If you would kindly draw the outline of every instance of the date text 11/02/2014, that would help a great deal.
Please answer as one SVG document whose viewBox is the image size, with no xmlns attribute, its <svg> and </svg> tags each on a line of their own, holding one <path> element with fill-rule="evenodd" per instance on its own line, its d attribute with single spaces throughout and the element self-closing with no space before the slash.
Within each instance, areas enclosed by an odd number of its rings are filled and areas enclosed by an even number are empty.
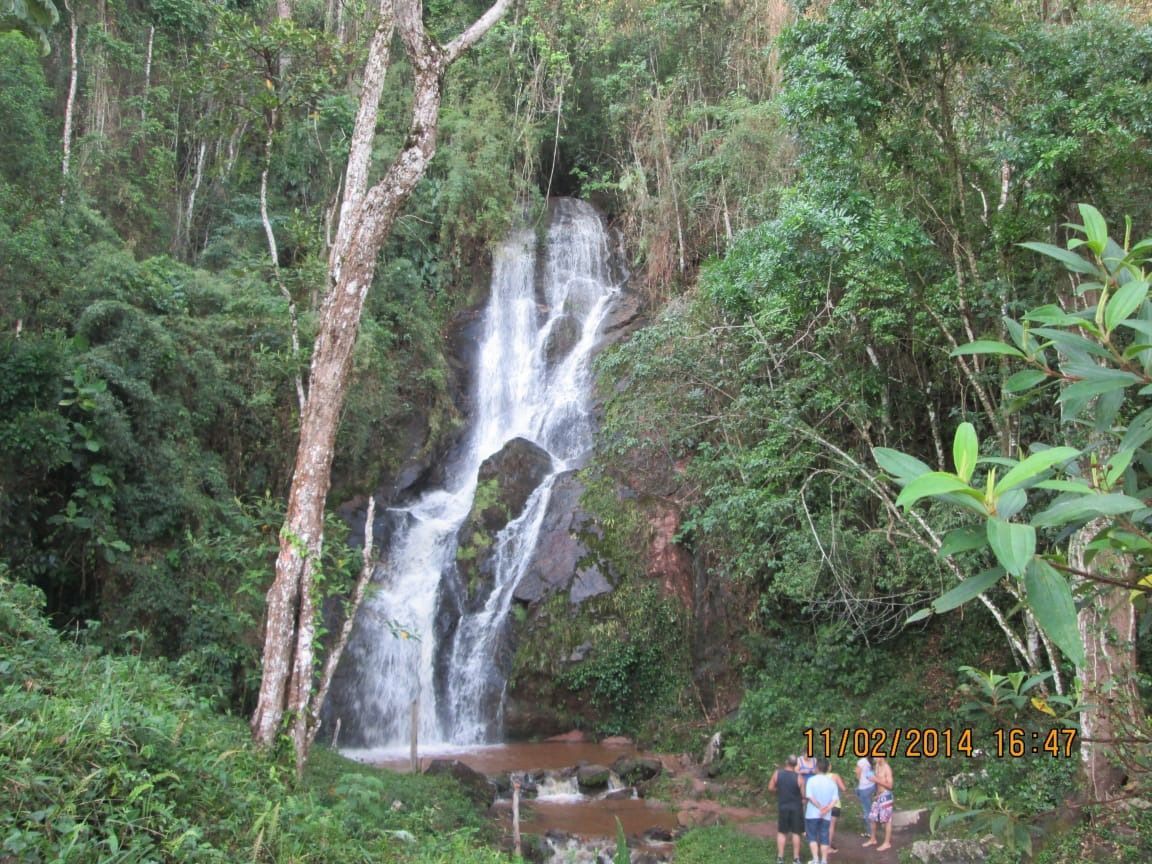
<svg viewBox="0 0 1152 864">
<path fill-rule="evenodd" d="M 821 729 L 811 728 L 804 729 L 803 751 L 808 757 L 841 758 L 885 757 L 928 758 L 980 755 L 981 751 L 999 758 L 1019 758 L 1029 756 L 1069 758 L 1077 751 L 1078 730 L 1068 727 L 1032 730 L 1016 727 L 995 729 L 982 748 L 976 741 L 976 733 L 970 728 L 946 728 L 918 727 Z"/>
</svg>

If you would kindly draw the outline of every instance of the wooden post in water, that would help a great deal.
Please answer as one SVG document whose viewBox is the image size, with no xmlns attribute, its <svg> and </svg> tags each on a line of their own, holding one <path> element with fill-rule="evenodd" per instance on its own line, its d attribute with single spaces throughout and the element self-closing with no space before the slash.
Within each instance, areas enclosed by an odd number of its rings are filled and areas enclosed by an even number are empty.
<svg viewBox="0 0 1152 864">
<path fill-rule="evenodd" d="M 513 782 L 512 817 L 512 824 L 514 847 L 515 854 L 519 859 L 522 854 L 521 842 L 519 805 L 520 801 L 520 791 L 521 785 L 520 781 L 517 777 Z"/>
<path fill-rule="evenodd" d="M 419 701 L 418 697 L 412 700 L 411 711 L 410 752 L 411 768 L 412 773 L 418 773 L 419 769 L 418 752 Z"/>
</svg>

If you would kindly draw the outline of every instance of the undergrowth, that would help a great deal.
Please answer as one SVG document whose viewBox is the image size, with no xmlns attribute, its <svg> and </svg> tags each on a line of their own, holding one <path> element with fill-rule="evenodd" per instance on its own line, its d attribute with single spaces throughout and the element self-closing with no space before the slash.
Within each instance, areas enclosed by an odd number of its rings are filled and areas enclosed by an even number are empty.
<svg viewBox="0 0 1152 864">
<path fill-rule="evenodd" d="M 302 785 L 295 786 L 290 763 L 253 749 L 242 721 L 215 714 L 206 703 L 175 682 L 152 660 L 107 655 L 80 640 L 61 638 L 39 614 L 44 600 L 38 589 L 13 581 L 0 571 L 0 800 L 0 860 L 6 862 L 236 862 L 393 862 L 494 864 L 508 858 L 481 845 L 484 822 L 453 780 L 384 773 L 346 761 L 334 753 L 318 750 Z"/>
</svg>

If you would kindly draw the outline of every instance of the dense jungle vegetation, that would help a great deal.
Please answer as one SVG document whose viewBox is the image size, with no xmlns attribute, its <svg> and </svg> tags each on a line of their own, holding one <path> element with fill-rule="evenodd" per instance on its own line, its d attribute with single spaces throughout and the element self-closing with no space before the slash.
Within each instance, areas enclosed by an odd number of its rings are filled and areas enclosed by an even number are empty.
<svg viewBox="0 0 1152 864">
<path fill-rule="evenodd" d="M 516 675 L 545 677 L 556 702 L 583 706 L 573 719 L 599 732 L 631 732 L 656 746 L 696 748 L 721 725 L 730 740 L 722 771 L 757 781 L 811 727 L 970 724 L 987 743 L 995 728 L 1042 729 L 1077 717 L 1075 668 L 1028 610 L 1037 597 L 997 574 L 964 609 L 905 623 L 968 576 L 990 572 L 999 552 L 957 540 L 940 556 L 940 538 L 967 524 L 955 507 L 896 507 L 902 475 L 874 454 L 905 453 L 940 471 L 960 470 L 953 435 L 969 422 L 986 457 L 1022 460 L 1033 443 L 1083 448 L 1144 415 L 1143 373 L 1085 395 L 1116 408 L 1081 426 L 1043 377 L 1019 379 L 1029 344 L 1017 322 L 1042 305 L 1088 308 L 1065 264 L 1020 243 L 1068 244 L 1091 201 L 1123 248 L 1152 234 L 1152 12 L 1146 3 L 982 0 L 524 0 L 448 73 L 437 154 L 385 249 L 363 320 L 337 449 L 321 592 L 345 594 L 360 564 L 338 510 L 442 452 L 463 423 L 450 334 L 484 295 L 488 246 L 553 194 L 594 200 L 621 233 L 646 324 L 599 359 L 604 420 L 584 502 L 599 527 L 594 550 L 621 582 L 617 593 L 573 617 L 561 602 L 536 611 Z M 478 818 L 453 788 L 357 771 L 322 751 L 298 784 L 282 752 L 256 752 L 243 739 L 260 674 L 260 633 L 298 430 L 298 385 L 306 376 L 372 19 L 370 0 L 293 0 L 288 18 L 264 0 L 0 0 L 0 789 L 0 860 L 498 861 Z M 1018 860 L 1036 817 L 1087 793 L 1075 759 L 993 760 L 973 787 L 932 798 L 927 788 L 961 767 L 899 762 L 923 804 L 943 803 L 943 820 L 1008 837 L 1002 860 Z M 1038 854 L 1050 862 L 1152 858 L 1152 811 L 1125 808 L 1149 788 L 1148 616 L 1125 642 L 1129 726 L 1117 751 L 1128 786 Z M 645 577 L 653 523 L 670 515 L 695 578 L 690 612 Z M 375 144 L 383 160 L 402 143 L 413 76 L 398 58 L 386 81 Z M 1117 536 L 1125 601 L 1144 612 L 1147 535 L 1138 519 Z M 427 0 L 424 19 L 434 34 L 455 34 L 488 4 Z M 1132 496 L 1146 500 L 1147 441 L 1116 438 L 1135 453 L 1118 471 Z M 1039 551 L 1062 556 L 1077 526 L 1041 534 Z M 1017 340 L 1019 351 L 956 351 L 968 342 Z M 581 665 L 561 663 L 590 632 L 597 643 Z M 1090 606 L 1089 590 L 1074 583 L 1077 608 Z"/>
</svg>

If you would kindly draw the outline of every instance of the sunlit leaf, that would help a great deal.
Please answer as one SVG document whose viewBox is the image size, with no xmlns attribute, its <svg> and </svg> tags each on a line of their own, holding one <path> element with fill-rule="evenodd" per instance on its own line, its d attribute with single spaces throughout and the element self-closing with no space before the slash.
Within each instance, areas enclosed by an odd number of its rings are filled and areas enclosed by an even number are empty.
<svg viewBox="0 0 1152 864">
<path fill-rule="evenodd" d="M 1142 279 L 1133 279 L 1118 289 L 1108 302 L 1105 311 L 1105 328 L 1110 332 L 1131 315 L 1146 300 L 1148 293 L 1148 282 Z"/>
<path fill-rule="evenodd" d="M 922 498 L 952 493 L 970 494 L 980 498 L 980 494 L 957 476 L 949 473 L 935 471 L 920 476 L 909 482 L 904 488 L 897 499 L 896 504 L 906 508 Z"/>
<path fill-rule="evenodd" d="M 974 426 L 967 421 L 959 425 L 954 436 L 953 449 L 953 457 L 957 476 L 966 483 L 970 481 L 979 455 L 978 441 Z"/>
<path fill-rule="evenodd" d="M 1055 466 L 1074 458 L 1080 455 L 1080 451 L 1070 447 L 1054 447 L 1033 453 L 1007 472 L 996 485 L 995 490 L 997 494 L 1001 494 L 1008 490 L 1021 485 Z"/>
<path fill-rule="evenodd" d="M 1106 221 L 1096 207 L 1086 203 L 1080 203 L 1078 207 L 1084 223 L 1082 227 L 1087 239 L 1087 245 L 1098 255 L 1103 255 L 1107 246 L 1108 238 Z"/>
</svg>

